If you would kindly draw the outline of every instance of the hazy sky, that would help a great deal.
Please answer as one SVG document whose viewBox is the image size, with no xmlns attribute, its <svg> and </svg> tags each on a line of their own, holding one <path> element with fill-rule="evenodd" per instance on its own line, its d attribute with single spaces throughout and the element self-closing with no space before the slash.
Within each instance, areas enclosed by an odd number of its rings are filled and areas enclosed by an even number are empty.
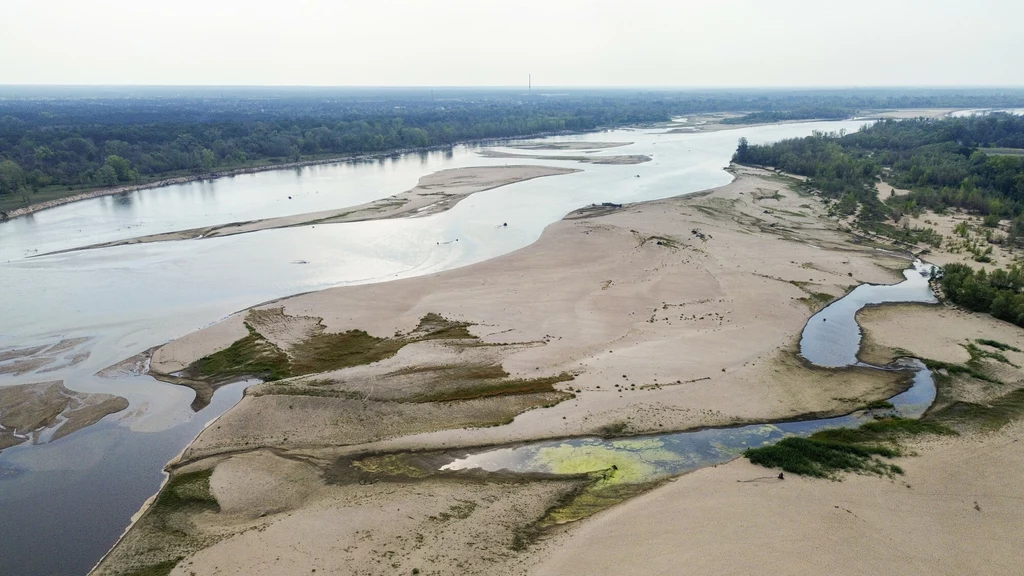
<svg viewBox="0 0 1024 576">
<path fill-rule="evenodd" d="M 260 85 L 525 85 L 529 72 L 538 86 L 785 86 L 1024 85 L 1024 32 L 1024 0 L 1013 0 L 358 0 L 0 0 L 0 84 L 237 84 Z"/>
</svg>

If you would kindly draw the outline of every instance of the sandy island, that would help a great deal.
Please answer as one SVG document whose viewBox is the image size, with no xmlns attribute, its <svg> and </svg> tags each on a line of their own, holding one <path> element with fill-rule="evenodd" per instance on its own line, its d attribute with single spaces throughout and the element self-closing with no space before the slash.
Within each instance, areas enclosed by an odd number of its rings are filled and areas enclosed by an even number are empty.
<svg viewBox="0 0 1024 576">
<path fill-rule="evenodd" d="M 809 367 L 796 356 L 796 340 L 811 313 L 861 282 L 896 283 L 908 260 L 841 231 L 817 198 L 790 190 L 793 181 L 765 171 L 734 167 L 736 181 L 707 193 L 625 206 L 591 206 L 549 226 L 535 244 L 500 258 L 431 276 L 305 294 L 252 308 L 154 351 L 151 369 L 156 376 L 197 379 L 210 384 L 255 366 L 282 379 L 251 387 L 241 402 L 204 431 L 174 464 L 169 485 L 94 573 L 111 575 L 163 566 L 176 576 L 195 574 L 602 574 L 807 573 L 826 569 L 840 573 L 1012 573 L 1024 560 L 1013 540 L 1024 516 L 1017 423 L 992 432 L 963 428 L 961 436 L 915 445 L 918 457 L 899 459 L 907 474 L 894 479 L 853 476 L 842 482 L 788 478 L 739 460 L 662 483 L 588 498 L 588 489 L 612 464 L 594 456 L 580 459 L 575 477 L 436 472 L 439 465 L 469 447 L 592 434 L 626 435 L 846 413 L 907 387 L 905 374 L 855 369 L 829 370 Z M 946 358 L 976 334 L 993 334 L 1008 345 L 1024 349 L 1024 331 L 984 316 L 919 305 L 904 315 L 881 308 L 864 312 L 865 353 L 891 358 L 899 347 L 926 358 Z M 997 403 L 1023 379 L 1024 353 L 1007 352 L 1007 364 L 983 358 L 984 368 L 1000 371 L 1002 387 L 951 374 L 939 390 L 944 407 L 969 399 Z M 929 338 L 914 338 L 907 328 L 928 331 Z M 635 462 L 618 460 L 624 475 Z M 608 507 L 646 489 L 648 494 Z"/>
<path fill-rule="evenodd" d="M 62 381 L 0 387 L 0 450 L 26 442 L 37 444 L 56 440 L 96 423 L 107 415 L 123 410 L 128 407 L 128 400 L 114 395 L 76 392 L 65 387 Z"/>
<path fill-rule="evenodd" d="M 554 167 L 521 165 L 460 168 L 444 170 L 422 177 L 415 188 L 399 194 L 360 205 L 337 209 L 243 222 L 239 222 L 150 235 L 41 254 L 41 256 L 91 249 L 133 244 L 221 237 L 277 228 L 307 225 L 350 222 L 429 215 L 445 211 L 472 194 L 535 178 L 573 173 L 581 170 Z"/>
</svg>

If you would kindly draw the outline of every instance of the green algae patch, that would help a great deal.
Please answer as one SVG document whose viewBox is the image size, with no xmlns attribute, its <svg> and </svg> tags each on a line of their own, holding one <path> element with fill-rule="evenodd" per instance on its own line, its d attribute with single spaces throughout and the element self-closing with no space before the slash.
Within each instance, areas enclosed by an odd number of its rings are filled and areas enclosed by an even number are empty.
<svg viewBox="0 0 1024 576">
<path fill-rule="evenodd" d="M 621 449 L 606 446 L 594 445 L 575 446 L 567 443 L 558 446 L 541 448 L 535 456 L 537 463 L 550 472 L 561 475 L 600 473 L 601 477 L 599 483 L 603 486 L 649 482 L 660 474 L 658 464 L 682 460 L 681 456 L 663 448 L 660 439 L 646 439 L 638 442 L 649 443 L 647 447 L 639 450 Z"/>
<path fill-rule="evenodd" d="M 647 491 L 654 487 L 656 483 L 637 483 L 639 484 L 595 485 L 587 486 L 564 501 L 548 510 L 542 519 L 537 523 L 536 527 L 542 529 L 558 525 L 579 521 Z"/>
</svg>

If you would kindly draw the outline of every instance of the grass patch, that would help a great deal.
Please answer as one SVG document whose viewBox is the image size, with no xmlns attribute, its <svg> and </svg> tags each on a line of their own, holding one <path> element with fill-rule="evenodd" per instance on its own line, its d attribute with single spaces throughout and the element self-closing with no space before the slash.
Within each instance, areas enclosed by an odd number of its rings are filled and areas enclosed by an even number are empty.
<svg viewBox="0 0 1024 576">
<path fill-rule="evenodd" d="M 752 463 L 771 468 L 780 468 L 789 473 L 837 480 L 842 472 L 873 474 L 891 477 L 902 472 L 901 467 L 884 461 L 879 458 L 893 458 L 902 454 L 897 440 L 904 437 L 927 434 L 942 435 L 956 435 L 955 431 L 939 422 L 899 418 L 888 418 L 866 423 L 857 428 L 838 428 L 819 431 L 807 438 L 791 437 L 782 440 L 776 444 L 747 450 L 744 454 Z"/>
<path fill-rule="evenodd" d="M 308 337 L 285 352 L 262 336 L 249 322 L 245 324 L 249 334 L 227 348 L 196 361 L 187 371 L 195 378 L 217 382 L 244 376 L 253 376 L 267 381 L 324 372 L 377 362 L 392 357 L 402 348 L 411 343 L 437 339 L 477 340 L 469 331 L 470 323 L 449 320 L 436 313 L 427 313 L 410 334 L 397 334 L 392 338 L 375 337 L 362 330 L 353 330 L 337 333 L 328 333 L 320 325 Z M 259 311 L 263 315 L 276 313 L 285 318 L 282 311 Z"/>
<path fill-rule="evenodd" d="M 598 432 L 603 438 L 622 436 L 626 434 L 629 426 L 628 422 L 623 420 L 619 420 L 601 427 Z"/>
<path fill-rule="evenodd" d="M 866 410 L 871 410 L 892 409 L 895 407 L 890 401 L 886 400 L 877 400 L 868 404 L 863 408 Z"/>
<path fill-rule="evenodd" d="M 161 491 L 152 508 L 153 513 L 166 513 L 178 511 L 187 508 L 219 512 L 219 505 L 210 488 L 211 470 L 174 475 Z"/>
<path fill-rule="evenodd" d="M 746 450 L 744 454 L 752 463 L 770 468 L 780 468 L 786 472 L 813 477 L 839 479 L 838 472 L 855 472 L 891 476 L 902 473 L 902 469 L 895 465 L 880 461 L 877 456 L 891 458 L 899 455 L 899 450 L 885 446 L 863 446 L 845 443 L 824 441 L 805 438 L 789 437 L 773 445 Z"/>
<path fill-rule="evenodd" d="M 1001 351 L 1007 351 L 1022 352 L 1021 349 L 1015 347 L 1001 342 L 989 339 L 976 339 L 975 342 L 982 345 L 990 347 L 995 348 Z"/>
<path fill-rule="evenodd" d="M 831 295 L 826 293 L 807 291 L 808 295 L 807 297 L 800 298 L 799 300 L 808 306 L 813 311 L 817 311 L 831 303 L 835 298 Z"/>
<path fill-rule="evenodd" d="M 481 382 L 475 385 L 448 390 L 442 390 L 419 395 L 412 399 L 413 402 L 441 402 L 467 400 L 498 396 L 534 394 L 555 392 L 554 385 L 558 383 L 574 380 L 574 376 L 564 372 L 556 376 L 532 379 L 498 379 Z M 500 370 L 504 376 L 509 376 L 505 371 Z"/>
<path fill-rule="evenodd" d="M 978 369 L 969 365 L 959 365 L 931 359 L 921 358 L 926 367 L 933 371 L 940 370 L 945 370 L 949 375 L 958 374 L 965 374 L 980 380 L 996 384 L 1002 384 L 1002 382 L 985 374 Z"/>
<path fill-rule="evenodd" d="M 222 380 L 244 376 L 255 376 L 268 381 L 276 380 L 287 377 L 292 373 L 287 355 L 276 346 L 264 338 L 250 325 L 245 323 L 249 334 L 223 350 L 200 359 L 188 370 L 199 376 L 215 380 Z"/>
<path fill-rule="evenodd" d="M 172 572 L 174 568 L 184 557 L 177 558 L 150 565 L 127 572 L 121 573 L 121 576 L 167 576 Z"/>
<path fill-rule="evenodd" d="M 976 427 L 986 430 L 997 430 L 1001 428 L 1024 414 L 1024 388 L 1020 388 L 1001 396 L 987 404 L 981 404 L 959 401 L 951 404 L 929 415 L 930 419 L 937 421 Z"/>
<path fill-rule="evenodd" d="M 295 345 L 290 351 L 292 375 L 311 374 L 371 363 L 390 358 L 409 342 L 403 339 L 380 338 L 372 336 L 361 330 L 351 330 L 345 332 L 335 333 L 320 332 Z"/>
<path fill-rule="evenodd" d="M 987 359 L 992 359 L 1002 363 L 1017 367 L 1000 352 L 994 352 L 982 349 L 972 343 L 961 344 L 967 350 L 971 357 L 967 364 L 972 367 L 980 369 L 982 360 Z"/>
</svg>

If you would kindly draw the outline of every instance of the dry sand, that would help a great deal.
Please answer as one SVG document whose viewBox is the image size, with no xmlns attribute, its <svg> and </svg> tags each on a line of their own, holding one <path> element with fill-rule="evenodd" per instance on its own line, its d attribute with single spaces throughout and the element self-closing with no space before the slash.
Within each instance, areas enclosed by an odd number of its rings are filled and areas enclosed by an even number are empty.
<svg viewBox="0 0 1024 576">
<path fill-rule="evenodd" d="M 725 465 L 698 470 L 648 494 L 600 514 L 547 542 L 527 574 L 567 576 L 618 573 L 635 575 L 832 574 L 836 575 L 893 574 L 909 575 L 1020 574 L 1024 556 L 1019 540 L 1024 527 L 1024 441 L 1024 425 L 1019 423 L 1001 433 L 923 443 L 914 447 L 920 455 L 898 460 L 907 473 L 895 481 L 871 476 L 847 475 L 841 483 L 786 475 L 785 480 L 776 480 L 775 473 L 740 459 Z"/>
<path fill-rule="evenodd" d="M 53 254 L 89 249 L 143 243 L 220 237 L 271 229 L 304 225 L 352 222 L 429 215 L 445 211 L 472 194 L 535 178 L 573 173 L 580 170 L 552 167 L 524 165 L 508 165 L 504 166 L 459 168 L 439 171 L 421 178 L 416 187 L 400 194 L 356 206 L 246 222 L 239 222 L 145 236 L 48 253 Z"/>
<path fill-rule="evenodd" d="M 511 426 L 468 431 L 453 431 L 402 440 L 402 446 L 441 443 L 461 445 L 590 433 L 613 422 L 628 421 L 631 433 L 779 419 L 810 412 L 835 413 L 849 411 L 860 398 L 882 398 L 896 386 L 892 378 L 851 376 L 846 372 L 820 372 L 784 360 L 809 314 L 808 291 L 840 295 L 859 282 L 898 282 L 904 261 L 851 243 L 821 220 L 818 202 L 784 190 L 780 200 L 752 200 L 766 189 L 780 190 L 781 185 L 745 171 L 737 181 L 706 196 L 678 198 L 630 206 L 590 218 L 585 210 L 549 227 L 537 243 L 507 256 L 450 272 L 381 284 L 340 288 L 284 299 L 263 308 L 284 307 L 285 315 L 319 317 L 328 332 L 362 329 L 379 338 L 410 330 L 428 312 L 475 324 L 470 330 L 487 343 L 539 342 L 544 345 L 506 349 L 500 365 L 514 377 L 537 377 L 569 372 L 577 375 L 571 386 L 582 391 L 574 401 L 520 416 Z M 168 374 L 246 335 L 241 313 L 156 351 L 152 369 Z M 245 421 L 247 411 L 269 413 L 264 406 L 281 400 L 266 396 L 246 399 L 224 421 Z M 224 450 L 232 430 L 214 428 L 195 442 L 197 449 L 215 434 Z M 295 431 L 270 427 L 262 432 L 269 437 L 293 437 Z M 357 371 L 352 369 L 332 376 L 343 380 Z M 377 376 L 387 373 L 390 364 L 381 363 Z M 293 421 L 301 425 L 301 415 L 273 421 Z M 803 289 L 790 282 L 808 282 Z M 705 240 L 691 233 L 698 228 Z"/>
<path fill-rule="evenodd" d="M 495 260 L 435 275 L 373 285 L 345 287 L 288 298 L 244 312 L 155 351 L 153 369 L 174 372 L 246 335 L 245 320 L 287 353 L 313 330 L 364 330 L 381 338 L 411 331 L 428 312 L 473 324 L 469 329 L 485 345 L 462 349 L 446 341 L 412 343 L 390 359 L 278 384 L 262 384 L 200 435 L 175 466 L 178 473 L 212 468 L 211 485 L 222 511 L 142 519 L 96 573 L 105 574 L 169 557 L 186 556 L 172 574 L 394 574 L 417 568 L 424 574 L 722 573 L 848 571 L 882 573 L 890 565 L 911 572 L 946 559 L 958 574 L 972 564 L 997 572 L 1009 566 L 1005 542 L 1019 531 L 1019 475 L 1010 474 L 1019 445 L 995 435 L 919 447 L 923 457 L 900 461 L 911 484 L 855 476 L 841 483 L 798 479 L 746 482 L 775 474 L 740 461 L 699 471 L 576 525 L 542 546 L 540 555 L 513 552 L 516 534 L 580 484 L 576 481 L 504 483 L 498 478 L 420 477 L 395 463 L 390 479 L 338 480 L 336 459 L 379 450 L 439 449 L 588 434 L 614 423 L 630 434 L 792 418 L 805 413 L 840 414 L 889 395 L 902 386 L 901 376 L 880 371 L 809 369 L 794 356 L 795 341 L 822 292 L 837 297 L 859 282 L 895 283 L 907 261 L 854 242 L 827 219 L 817 198 L 799 196 L 766 171 L 737 168 L 737 181 L 709 193 L 613 208 L 592 206 L 550 226 L 535 244 Z M 574 397 L 547 408 L 509 397 L 414 404 L 407 399 L 434 380 L 409 379 L 420 368 L 462 365 L 503 367 L 514 379 L 573 372 Z M 920 318 L 920 327 L 939 325 L 942 333 L 913 351 L 922 355 L 954 352 L 959 319 Z M 873 317 L 867 326 L 880 354 L 899 342 L 901 316 Z M 285 393 L 312 378 L 333 397 Z M 499 420 L 519 413 L 509 425 L 466 429 L 475 420 Z M 992 470 L 965 478 L 963 463 Z M 168 524 L 193 540 L 168 539 Z M 975 556 L 963 551 L 977 539 Z"/>
</svg>

